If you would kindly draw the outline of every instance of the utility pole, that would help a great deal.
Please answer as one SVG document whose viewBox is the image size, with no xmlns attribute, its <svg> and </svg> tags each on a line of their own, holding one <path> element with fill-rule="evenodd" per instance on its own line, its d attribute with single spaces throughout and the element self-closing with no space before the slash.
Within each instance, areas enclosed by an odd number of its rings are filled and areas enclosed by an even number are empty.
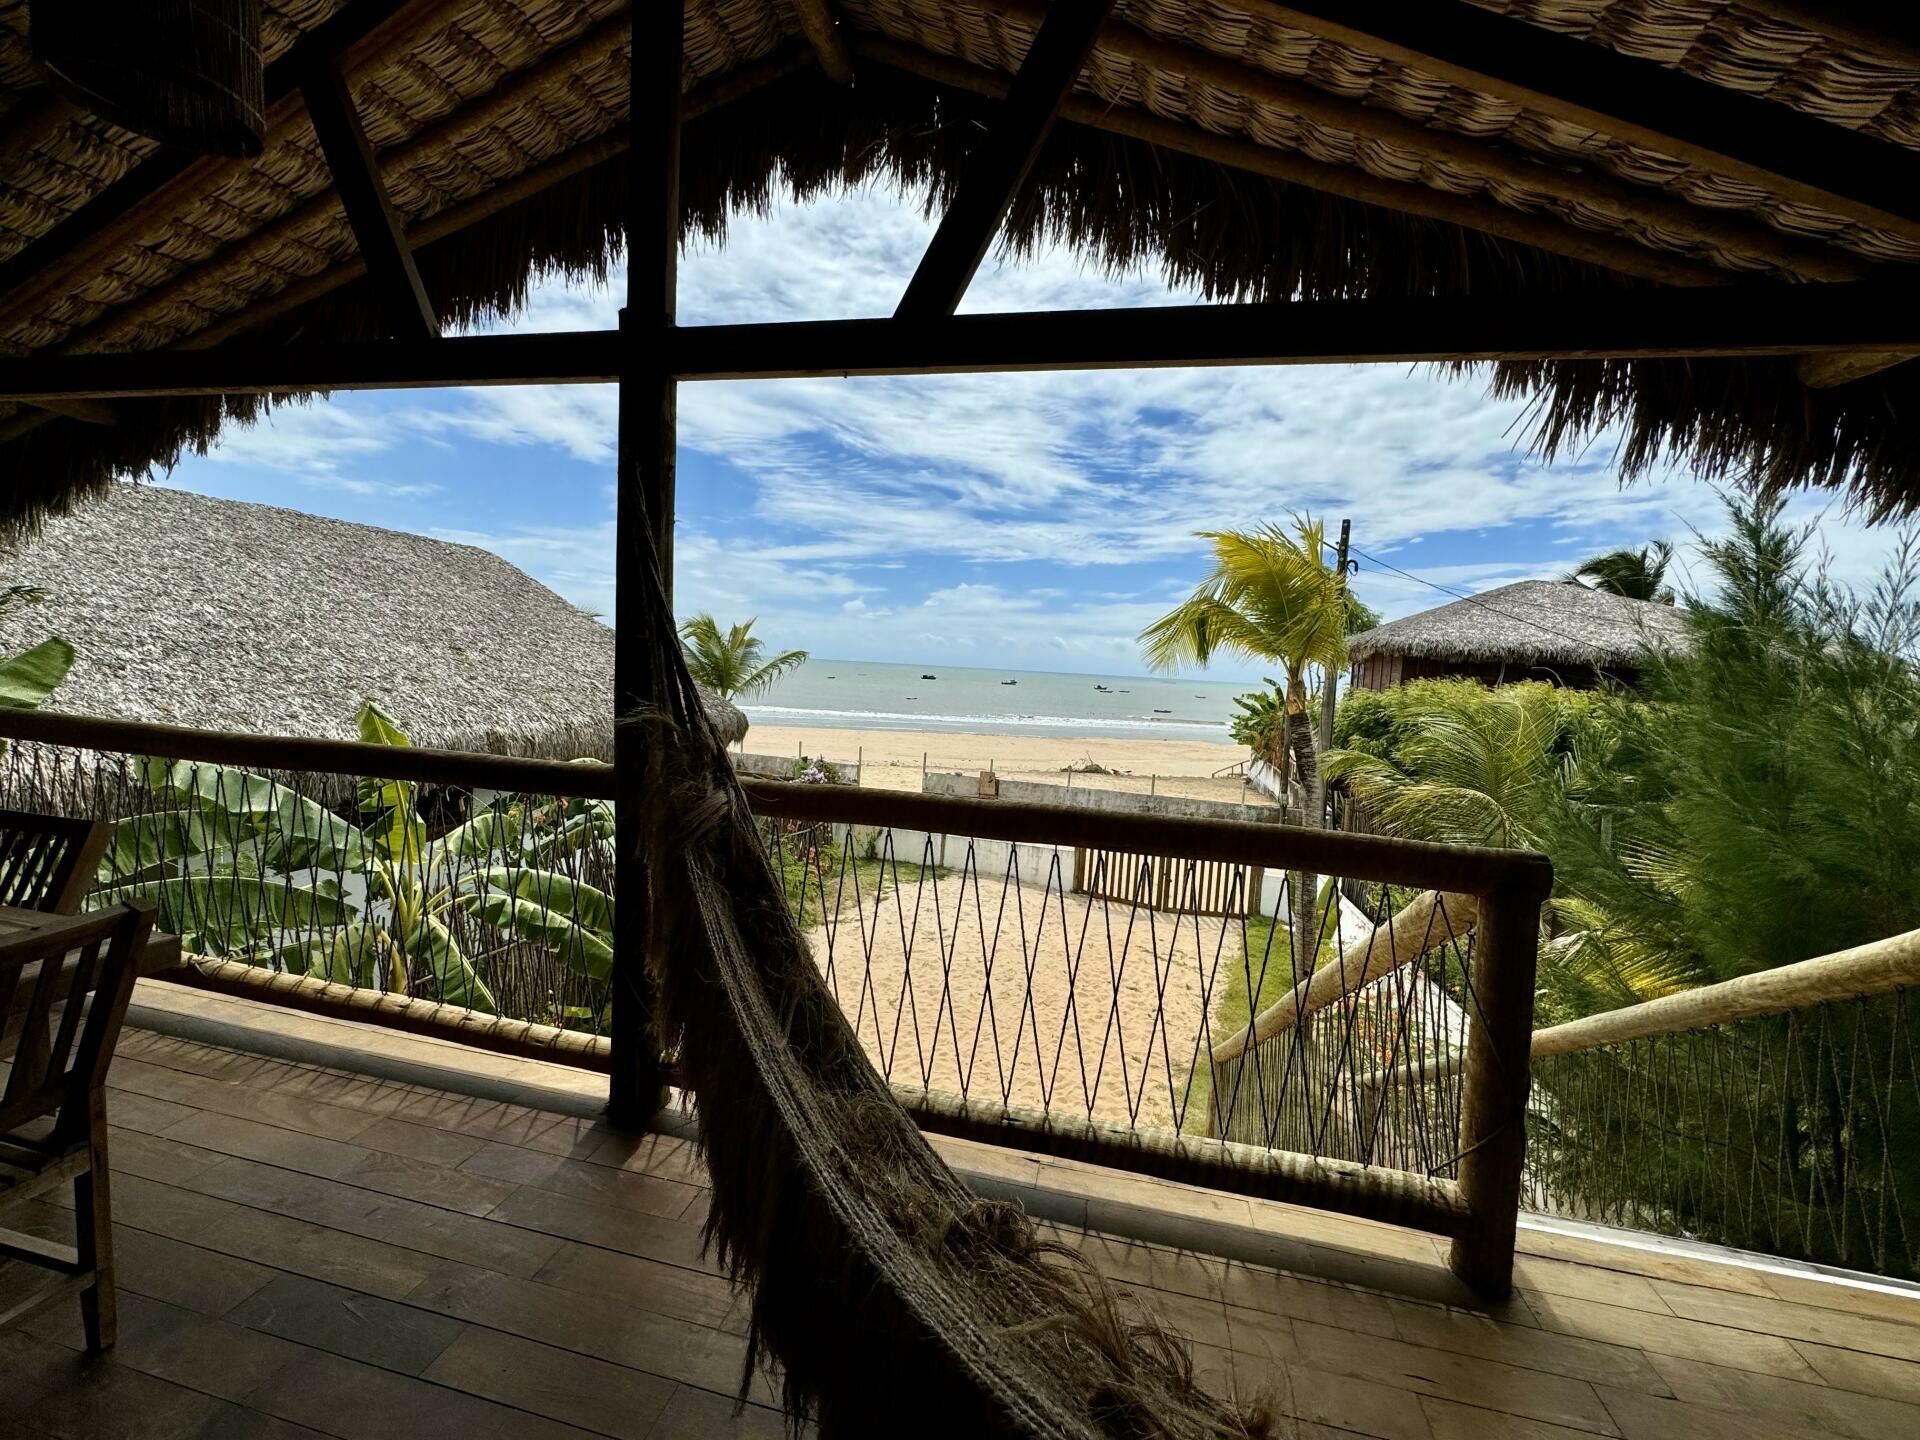
<svg viewBox="0 0 1920 1440">
<path fill-rule="evenodd" d="M 1324 676 L 1318 743 L 1323 753 L 1332 747 L 1334 721 L 1337 701 L 1337 676 L 1329 665 Z M 1350 519 L 1342 519 L 1337 550 L 1337 582 L 1341 592 L 1343 603 L 1348 571 L 1351 523 Z"/>
</svg>

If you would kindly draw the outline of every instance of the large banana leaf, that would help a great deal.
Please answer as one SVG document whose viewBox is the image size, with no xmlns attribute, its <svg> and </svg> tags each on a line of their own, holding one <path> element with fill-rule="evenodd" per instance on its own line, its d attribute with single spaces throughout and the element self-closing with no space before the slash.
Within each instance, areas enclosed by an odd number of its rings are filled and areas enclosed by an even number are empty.
<svg viewBox="0 0 1920 1440">
<path fill-rule="evenodd" d="M 571 919 L 583 929 L 610 939 L 613 932 L 614 908 L 612 899 L 602 891 L 555 871 L 529 868 L 496 868 L 486 871 L 480 878 L 489 888 L 516 895 Z"/>
<path fill-rule="evenodd" d="M 109 898 L 111 902 L 127 899 L 152 901 L 158 908 L 157 927 L 178 934 L 186 950 L 219 955 L 260 945 L 290 931 L 308 932 L 342 925 L 356 916 L 331 882 L 308 887 L 262 876 L 244 862 L 221 871 L 148 881 L 124 887 Z"/>
<path fill-rule="evenodd" d="M 383 927 L 363 922 L 342 927 L 280 950 L 280 959 L 288 972 L 365 988 L 375 985 L 379 972 L 379 963 L 383 958 L 391 962 L 394 958 L 392 941 Z"/>
<path fill-rule="evenodd" d="M 599 841 L 608 841 L 613 838 L 615 822 L 613 808 L 609 803 L 595 800 L 576 800 L 571 803 L 578 808 L 563 815 L 548 835 L 533 847 L 536 857 L 550 863 L 582 850 Z"/>
<path fill-rule="evenodd" d="M 208 852 L 209 831 L 199 810 L 183 810 L 130 815 L 116 823 L 96 875 L 101 884 L 119 884 L 160 877 L 148 873 L 164 866 L 169 871 L 177 870 L 189 859 Z"/>
<path fill-rule="evenodd" d="M 465 1007 L 488 1014 L 498 1013 L 495 998 L 450 933 L 438 920 L 430 917 L 416 924 L 407 938 L 405 949 L 408 959 L 415 965 L 426 965 L 435 978 L 438 999 L 443 1003 Z"/>
<path fill-rule="evenodd" d="M 368 842 L 360 830 L 317 803 L 281 785 L 270 824 L 269 841 L 264 860 L 271 867 L 283 870 L 315 869 L 342 872 L 363 869 L 370 857 Z"/>
<path fill-rule="evenodd" d="M 0 708 L 35 708 L 61 684 L 74 661 L 75 653 L 71 644 L 62 638 L 55 636 L 0 664 Z"/>
<path fill-rule="evenodd" d="M 462 909 L 496 929 L 553 952 L 565 965 L 590 978 L 603 981 L 610 977 L 614 952 L 608 939 L 576 924 L 565 911 L 548 908 L 533 900 L 492 887 L 480 893 L 461 896 L 457 902 Z"/>
<path fill-rule="evenodd" d="M 473 859 L 501 853 L 516 853 L 520 845 L 523 827 L 519 817 L 505 810 L 488 810 L 448 831 L 434 842 L 434 850 L 442 855 Z"/>
</svg>

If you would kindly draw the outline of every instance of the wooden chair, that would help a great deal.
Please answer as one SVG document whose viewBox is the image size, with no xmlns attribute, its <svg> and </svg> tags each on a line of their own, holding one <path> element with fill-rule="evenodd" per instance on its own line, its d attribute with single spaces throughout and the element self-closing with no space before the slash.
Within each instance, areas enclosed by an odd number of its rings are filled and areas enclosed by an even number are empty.
<svg viewBox="0 0 1920 1440">
<path fill-rule="evenodd" d="M 0 809 L 0 905 L 75 915 L 92 885 L 100 859 L 111 836 L 111 826 L 101 822 Z"/>
<path fill-rule="evenodd" d="M 89 1349 L 97 1352 L 113 1345 L 115 1333 L 105 1080 L 136 978 L 137 961 L 153 924 L 153 906 L 130 903 L 63 920 L 0 944 L 0 1013 L 7 1011 L 19 987 L 27 986 L 26 1023 L 0 1098 L 0 1203 L 31 1197 L 70 1180 L 75 1189 L 76 1244 L 70 1247 L 0 1228 L 0 1257 L 22 1260 L 51 1269 L 62 1278 L 0 1311 L 0 1326 L 77 1291 Z"/>
</svg>

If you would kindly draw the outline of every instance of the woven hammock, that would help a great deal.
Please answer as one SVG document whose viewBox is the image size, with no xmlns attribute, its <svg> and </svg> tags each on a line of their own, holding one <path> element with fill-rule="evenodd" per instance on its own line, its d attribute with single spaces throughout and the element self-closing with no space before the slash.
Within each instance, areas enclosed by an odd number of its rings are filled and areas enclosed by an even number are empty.
<svg viewBox="0 0 1920 1440">
<path fill-rule="evenodd" d="M 759 1365 L 777 1360 L 791 1422 L 817 1419 L 822 1436 L 1247 1437 L 1272 1433 L 1267 1405 L 1228 1406 L 1197 1387 L 1186 1348 L 1069 1250 L 1043 1242 L 1019 1208 L 975 1197 L 933 1151 L 872 1065 L 821 977 L 783 896 L 732 768 L 681 659 L 677 634 L 656 578 L 650 650 L 659 709 L 638 722 L 650 730 L 646 824 L 654 920 L 648 961 L 659 991 L 658 1036 L 696 1105 L 713 1197 L 705 1236 L 735 1281 L 753 1290 L 743 1393 Z"/>
</svg>

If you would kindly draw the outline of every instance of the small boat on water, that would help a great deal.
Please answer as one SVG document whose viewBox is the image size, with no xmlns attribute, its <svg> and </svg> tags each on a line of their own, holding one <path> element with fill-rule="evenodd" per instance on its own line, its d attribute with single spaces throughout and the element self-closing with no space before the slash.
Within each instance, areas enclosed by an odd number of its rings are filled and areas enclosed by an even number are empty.
<svg viewBox="0 0 1920 1440">
<path fill-rule="evenodd" d="M 1159 715 L 1168 715 L 1174 712 L 1170 710 L 1166 709 L 1154 709 L 1152 713 Z"/>
<path fill-rule="evenodd" d="M 1114 693 L 1107 687 L 1097 684 L 1094 688 L 1097 693 Z"/>
<path fill-rule="evenodd" d="M 1013 686 L 1018 684 L 1018 680 L 1008 679 L 1000 682 L 1003 686 Z"/>
<path fill-rule="evenodd" d="M 923 674 L 920 678 L 924 680 L 933 680 L 937 679 L 937 676 L 933 674 Z"/>
</svg>

